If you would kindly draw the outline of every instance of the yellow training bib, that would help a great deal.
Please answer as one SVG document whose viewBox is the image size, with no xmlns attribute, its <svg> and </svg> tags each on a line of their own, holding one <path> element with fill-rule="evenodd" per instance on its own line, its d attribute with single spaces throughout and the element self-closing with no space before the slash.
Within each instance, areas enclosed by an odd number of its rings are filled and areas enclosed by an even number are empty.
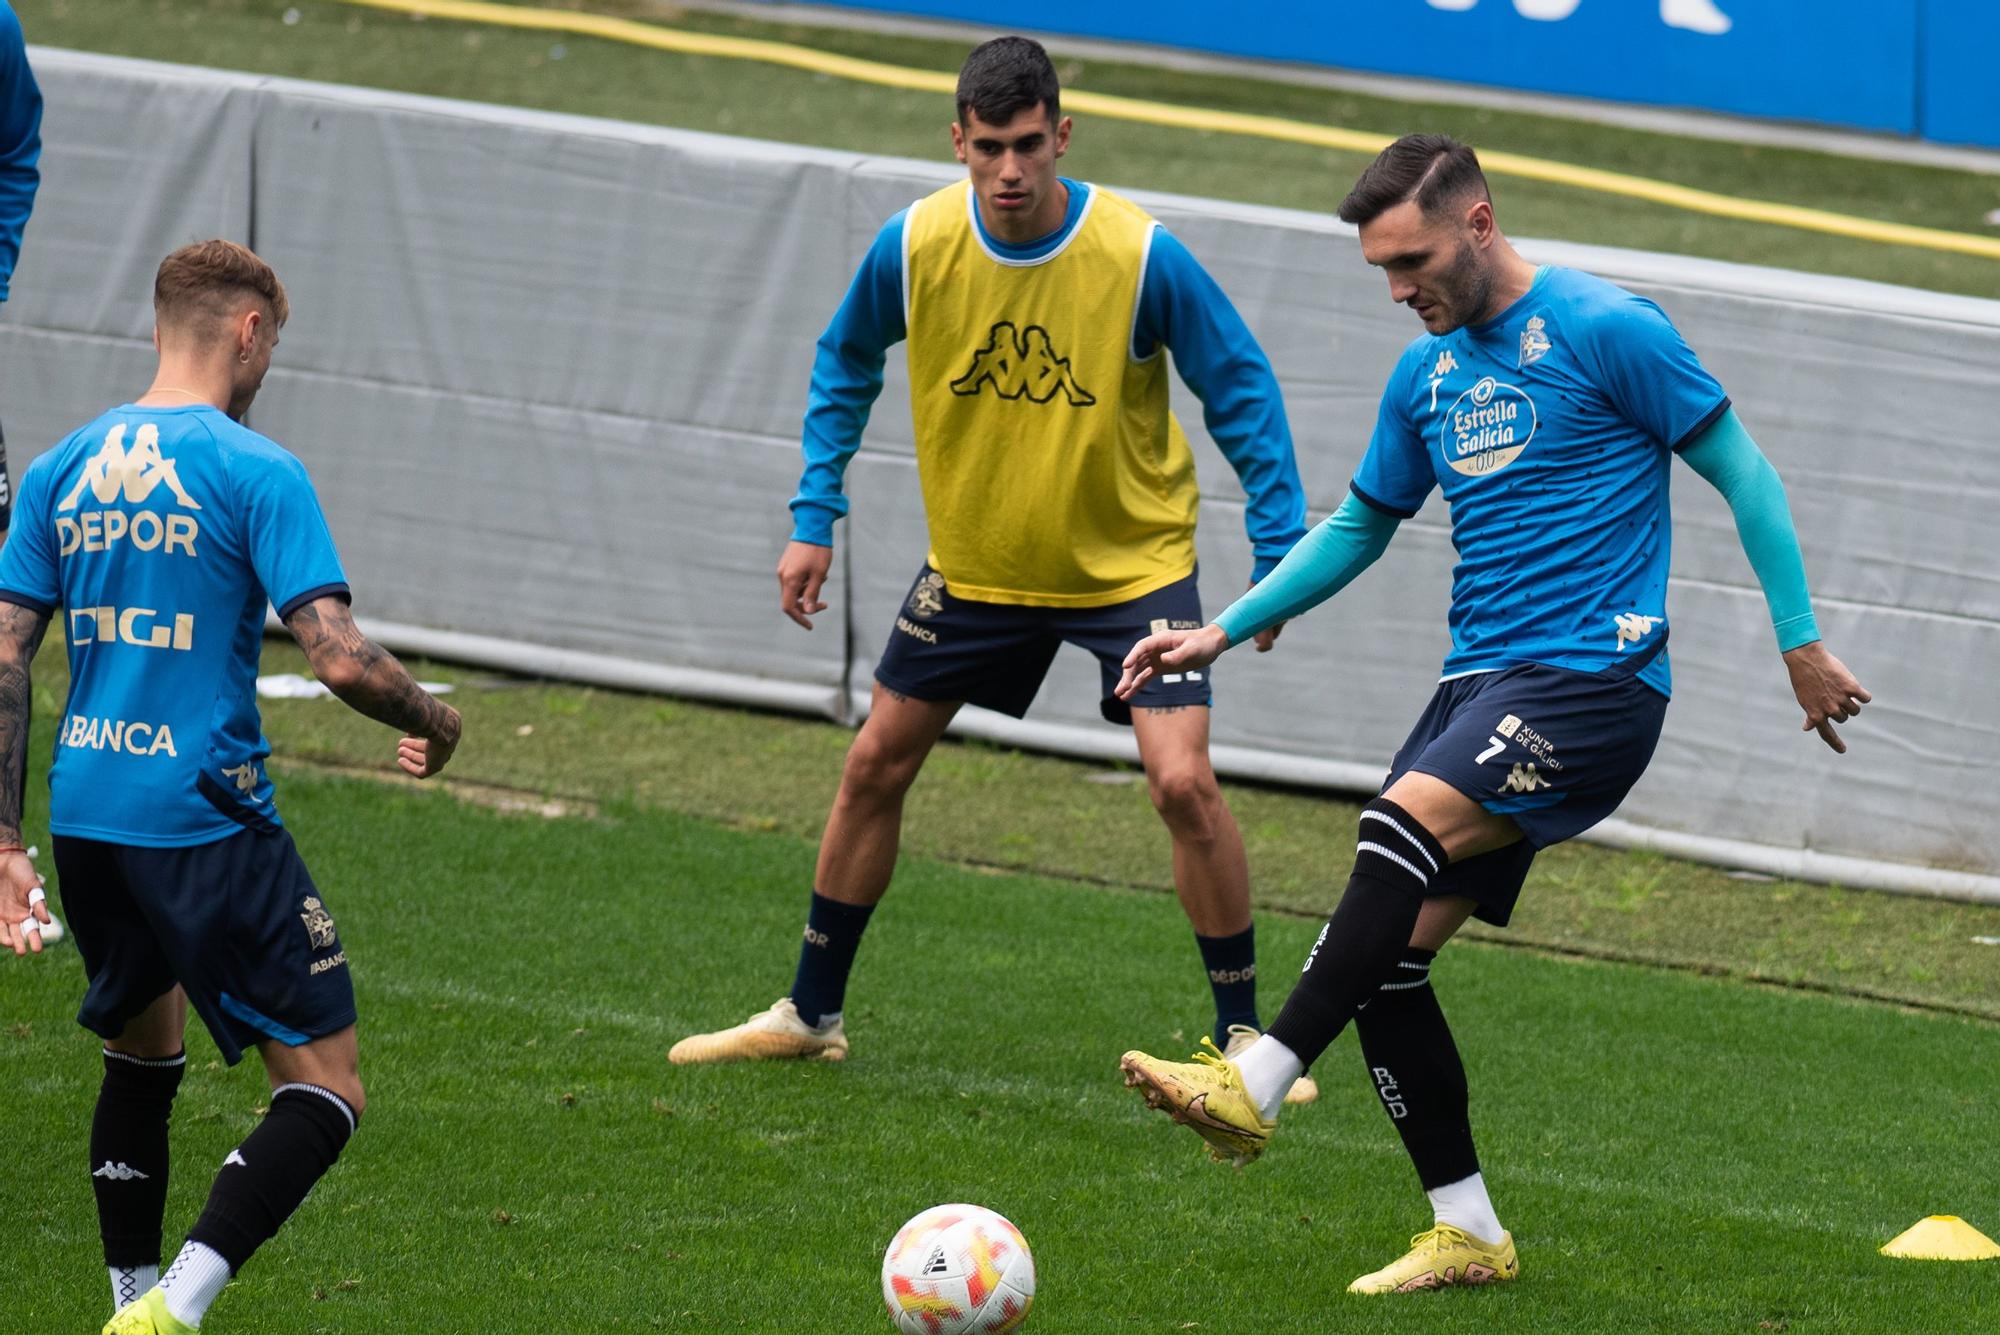
<svg viewBox="0 0 2000 1335">
<path fill-rule="evenodd" d="M 1198 497 L 1192 452 L 1169 407 L 1165 349 L 1135 361 L 1131 345 L 1142 277 L 1155 223 L 1131 202 L 1094 186 L 1068 239 L 1035 261 L 1004 258 L 987 247 L 974 221 L 975 198 L 969 184 L 954 184 L 914 204 L 905 219 L 904 273 L 908 358 L 917 458 L 929 525 L 931 561 L 955 596 L 988 602 L 1050 606 L 1103 606 L 1139 597 L 1192 573 Z"/>
</svg>

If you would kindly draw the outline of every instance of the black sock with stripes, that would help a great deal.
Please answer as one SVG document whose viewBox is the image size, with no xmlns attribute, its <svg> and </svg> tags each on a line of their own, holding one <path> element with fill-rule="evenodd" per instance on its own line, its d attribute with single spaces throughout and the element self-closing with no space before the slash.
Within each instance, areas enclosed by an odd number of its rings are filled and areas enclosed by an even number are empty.
<svg viewBox="0 0 2000 1335">
<path fill-rule="evenodd" d="M 1397 804 L 1378 797 L 1362 809 L 1355 866 L 1344 894 L 1315 945 L 1289 998 L 1267 1031 L 1309 1068 L 1354 1016 L 1359 1006 L 1386 981 L 1409 943 L 1430 879 L 1444 868 L 1447 858 L 1437 840 Z"/>
<path fill-rule="evenodd" d="M 1359 1010 L 1354 1025 L 1372 1082 L 1427 1191 L 1459 1182 L 1481 1171 L 1469 1122 L 1469 1097 L 1465 1069 L 1429 977 L 1434 952 L 1408 948 L 1393 975 Z"/>
<path fill-rule="evenodd" d="M 159 1267 L 169 1171 L 169 1128 L 172 1106 L 185 1069 L 185 1053 L 162 1059 L 143 1058 L 106 1048 L 103 1053 L 105 1070 L 90 1130 L 90 1165 L 106 1265 L 114 1270 L 133 1271 Z"/>
<path fill-rule="evenodd" d="M 316 1085 L 287 1084 L 275 1091 L 263 1122 L 237 1148 L 229 1152 L 215 1180 L 206 1205 L 187 1240 L 212 1249 L 226 1261 L 231 1272 L 238 1271 L 264 1242 L 268 1241 L 336 1161 L 355 1129 L 356 1119 L 351 1106 L 337 1095 Z"/>
</svg>

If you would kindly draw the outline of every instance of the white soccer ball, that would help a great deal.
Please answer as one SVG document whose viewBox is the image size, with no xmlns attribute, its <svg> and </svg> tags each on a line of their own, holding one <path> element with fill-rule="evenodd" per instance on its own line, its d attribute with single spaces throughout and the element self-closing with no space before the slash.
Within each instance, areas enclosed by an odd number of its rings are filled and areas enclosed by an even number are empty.
<svg viewBox="0 0 2000 1335">
<path fill-rule="evenodd" d="M 882 1270 L 882 1295 L 895 1326 L 907 1335 L 999 1335 L 1019 1329 L 1026 1318 L 1035 1292 L 1035 1265 L 1023 1235 L 1010 1221 L 992 1210 L 969 1204 L 944 1204 L 927 1209 L 909 1220 L 896 1234 L 885 1255 Z"/>
</svg>

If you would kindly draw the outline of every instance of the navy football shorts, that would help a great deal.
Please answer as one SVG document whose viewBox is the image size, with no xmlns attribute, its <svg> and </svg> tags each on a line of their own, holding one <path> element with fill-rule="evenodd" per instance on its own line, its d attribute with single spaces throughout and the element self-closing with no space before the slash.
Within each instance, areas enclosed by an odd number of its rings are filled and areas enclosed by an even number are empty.
<svg viewBox="0 0 2000 1335">
<path fill-rule="evenodd" d="M 357 1021 L 348 961 L 332 918 L 285 829 L 243 831 L 215 842 L 187 847 L 141 847 L 56 835 L 53 841 L 63 912 L 83 959 L 89 982 L 78 1023 L 107 1039 L 116 1037 L 130 1020 L 179 982 L 229 1065 L 241 1060 L 244 1049 L 270 1039 L 294 1046 L 338 1032 Z"/>
<path fill-rule="evenodd" d="M 952 596 L 943 576 L 925 564 L 900 609 L 875 675 L 882 686 L 924 702 L 963 701 L 1019 718 L 1026 713 L 1046 675 L 1058 646 L 1067 641 L 1098 657 L 1102 682 L 1101 714 L 1108 722 L 1130 725 L 1132 709 L 1211 704 L 1210 670 L 1164 674 L 1145 683 L 1130 703 L 1115 698 L 1124 658 L 1141 638 L 1167 629 L 1198 629 L 1203 626 L 1195 574 L 1127 602 L 1092 608 L 1060 608 L 986 603 Z"/>
<path fill-rule="evenodd" d="M 1410 770 L 1434 776 L 1496 814 L 1508 816 L 1524 833 L 1521 843 L 1449 865 L 1428 887 L 1429 896 L 1467 896 L 1476 901 L 1475 916 L 1501 927 L 1507 923 L 1536 850 L 1574 837 L 1612 814 L 1643 773 L 1657 744 L 1669 700 L 1634 675 L 1643 662 L 1636 658 L 1596 674 L 1535 664 L 1444 680 L 1392 763 L 1389 784 Z"/>
</svg>

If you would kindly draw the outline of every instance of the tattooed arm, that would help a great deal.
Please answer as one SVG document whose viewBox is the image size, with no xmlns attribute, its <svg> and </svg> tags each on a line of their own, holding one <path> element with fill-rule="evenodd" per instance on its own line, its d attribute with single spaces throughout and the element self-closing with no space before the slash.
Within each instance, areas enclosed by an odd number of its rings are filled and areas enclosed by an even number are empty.
<svg viewBox="0 0 2000 1335">
<path fill-rule="evenodd" d="M 419 779 L 437 773 L 447 763 L 459 742 L 461 722 L 458 712 L 423 690 L 394 656 L 365 637 L 355 624 L 344 598 L 324 595 L 293 610 L 285 623 L 310 661 L 317 678 L 342 701 L 364 715 L 406 733 L 399 745 L 399 765 Z"/>
<path fill-rule="evenodd" d="M 31 916 L 30 892 L 40 888 L 41 879 L 22 849 L 21 827 L 29 726 L 30 665 L 42 641 L 49 617 L 37 609 L 0 601 L 0 847 L 15 850 L 0 853 L 0 946 L 21 954 L 42 949 L 40 934 L 23 931 L 18 925 Z M 41 922 L 49 921 L 47 909 L 36 903 L 31 915 Z"/>
</svg>

